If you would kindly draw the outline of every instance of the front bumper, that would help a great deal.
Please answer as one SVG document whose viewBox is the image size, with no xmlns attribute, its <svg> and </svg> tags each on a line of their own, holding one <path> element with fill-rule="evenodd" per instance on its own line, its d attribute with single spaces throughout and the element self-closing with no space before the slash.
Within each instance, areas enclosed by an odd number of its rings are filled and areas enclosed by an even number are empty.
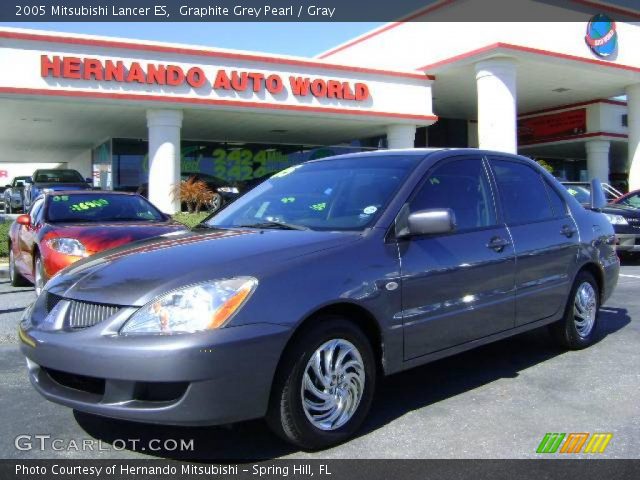
<svg viewBox="0 0 640 480">
<path fill-rule="evenodd" d="M 224 328 L 210 332 L 170 336 L 124 336 L 114 335 L 108 321 L 79 331 L 44 331 L 20 327 L 21 350 L 26 357 L 31 382 L 38 392 L 51 401 L 82 411 L 103 416 L 143 422 L 178 425 L 215 425 L 262 417 L 266 413 L 272 381 L 280 356 L 289 337 L 289 328 L 271 324 L 255 324 Z M 129 317 L 131 311 L 121 313 Z"/>
<path fill-rule="evenodd" d="M 617 251 L 626 252 L 640 252 L 640 234 L 629 234 L 615 233 L 618 240 L 618 243 L 616 247 Z"/>
</svg>

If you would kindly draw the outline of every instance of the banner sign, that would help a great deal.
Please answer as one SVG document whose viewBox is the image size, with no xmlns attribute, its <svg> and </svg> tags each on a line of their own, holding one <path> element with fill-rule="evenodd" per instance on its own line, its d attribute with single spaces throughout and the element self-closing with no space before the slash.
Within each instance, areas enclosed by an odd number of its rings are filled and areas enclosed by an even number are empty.
<svg viewBox="0 0 640 480">
<path fill-rule="evenodd" d="M 557 140 L 585 133 L 587 128 L 586 121 L 586 109 L 585 108 L 531 117 L 518 120 L 517 130 L 518 134 L 518 143 L 523 144 Z"/>
</svg>

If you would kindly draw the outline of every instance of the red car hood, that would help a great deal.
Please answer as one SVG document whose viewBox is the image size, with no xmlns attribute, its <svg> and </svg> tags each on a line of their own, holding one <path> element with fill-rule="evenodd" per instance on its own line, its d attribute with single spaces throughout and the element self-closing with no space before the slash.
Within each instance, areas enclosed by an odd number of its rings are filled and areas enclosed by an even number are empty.
<svg viewBox="0 0 640 480">
<path fill-rule="evenodd" d="M 188 230 L 183 224 L 171 222 L 152 223 L 147 222 L 139 223 L 120 223 L 88 224 L 84 223 L 76 224 L 62 224 L 50 225 L 50 230 L 45 234 L 43 239 L 49 239 L 58 237 L 73 238 L 79 240 L 85 247 L 89 255 L 108 249 L 113 248 L 139 240 L 145 239 L 176 231 Z"/>
</svg>

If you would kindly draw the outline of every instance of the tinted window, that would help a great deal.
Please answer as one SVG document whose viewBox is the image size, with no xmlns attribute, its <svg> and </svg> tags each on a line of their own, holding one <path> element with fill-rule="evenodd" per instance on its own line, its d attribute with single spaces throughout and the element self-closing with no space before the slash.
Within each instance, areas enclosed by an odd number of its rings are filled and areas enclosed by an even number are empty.
<svg viewBox="0 0 640 480">
<path fill-rule="evenodd" d="M 105 193 L 98 194 L 88 194 L 56 195 L 50 196 L 47 209 L 47 219 L 51 222 L 74 222 L 135 221 L 162 221 L 163 217 L 157 209 L 142 197 L 130 195 L 117 195 Z"/>
<path fill-rule="evenodd" d="M 506 223 L 529 223 L 552 218 L 553 214 L 544 183 L 539 173 L 529 166 L 519 163 L 493 159 L 492 164 L 499 190 Z"/>
<path fill-rule="evenodd" d="M 545 180 L 545 184 L 555 217 L 562 217 L 567 214 L 566 209 L 566 205 L 563 199 L 553 187 Z"/>
<path fill-rule="evenodd" d="M 81 175 L 76 170 L 39 170 L 36 175 L 34 181 L 38 183 L 84 183 L 85 181 Z"/>
<path fill-rule="evenodd" d="M 630 196 L 624 198 L 620 203 L 621 204 L 635 208 L 640 208 L 640 194 L 636 193 L 637 194 L 629 195 Z"/>
<path fill-rule="evenodd" d="M 449 208 L 455 213 L 457 230 L 467 230 L 495 225 L 496 219 L 489 183 L 481 158 L 459 158 L 436 166 L 411 202 L 410 207 L 412 212 L 426 209 Z"/>
<path fill-rule="evenodd" d="M 281 222 L 321 230 L 360 230 L 372 224 L 419 161 L 421 157 L 383 156 L 354 158 L 339 158 L 303 164 L 283 170 L 241 197 L 208 221 L 207 225 L 225 227 L 258 227 L 269 222 Z"/>
</svg>

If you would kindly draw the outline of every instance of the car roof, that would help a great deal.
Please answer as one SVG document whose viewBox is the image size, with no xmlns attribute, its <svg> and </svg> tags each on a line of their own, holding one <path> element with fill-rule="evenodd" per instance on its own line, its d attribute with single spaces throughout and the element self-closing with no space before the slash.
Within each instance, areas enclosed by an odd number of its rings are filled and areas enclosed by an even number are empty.
<svg viewBox="0 0 640 480">
<path fill-rule="evenodd" d="M 319 159 L 310 160 L 305 163 L 311 163 L 344 159 L 368 158 L 373 157 L 400 155 L 414 157 L 420 157 L 425 158 L 439 152 L 449 152 L 453 154 L 493 155 L 498 156 L 503 156 L 530 159 L 521 155 L 503 152 L 473 148 L 410 148 L 406 149 L 384 149 L 336 155 Z"/>
<path fill-rule="evenodd" d="M 54 191 L 44 193 L 48 196 L 65 195 L 71 196 L 80 195 L 110 195 L 114 195 L 137 196 L 138 194 L 134 192 L 117 191 L 107 190 L 58 190 Z"/>
</svg>

